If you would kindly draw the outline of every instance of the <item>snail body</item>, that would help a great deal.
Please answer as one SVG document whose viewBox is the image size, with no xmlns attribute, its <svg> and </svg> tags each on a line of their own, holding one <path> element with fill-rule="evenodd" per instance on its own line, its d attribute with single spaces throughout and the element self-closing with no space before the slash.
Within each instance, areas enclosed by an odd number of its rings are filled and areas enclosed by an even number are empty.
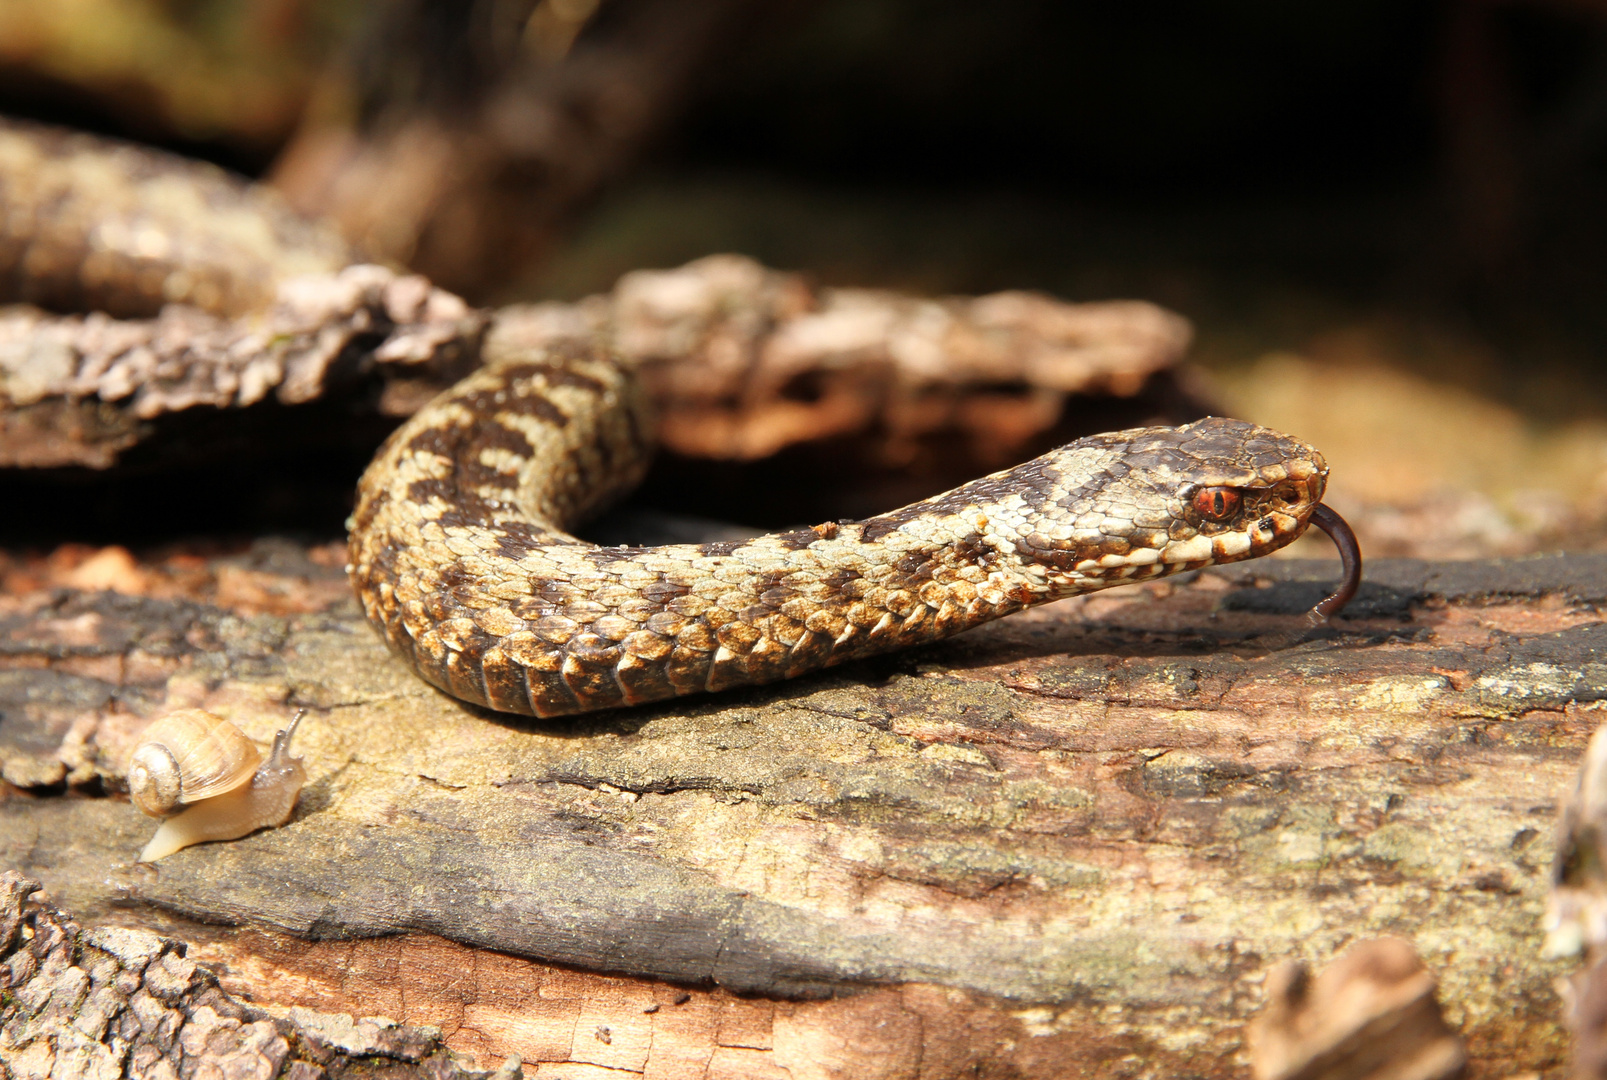
<svg viewBox="0 0 1607 1080">
<path fill-rule="evenodd" d="M 267 760 L 233 724 L 196 708 L 176 712 L 150 725 L 130 760 L 129 781 L 132 802 L 147 814 L 166 818 L 138 857 L 141 862 L 153 862 L 191 845 L 209 841 L 234 839 L 264 827 L 282 825 L 290 816 L 307 777 L 301 760 L 288 754 L 291 740 L 303 714 L 299 712 L 287 728 L 277 733 Z"/>
</svg>

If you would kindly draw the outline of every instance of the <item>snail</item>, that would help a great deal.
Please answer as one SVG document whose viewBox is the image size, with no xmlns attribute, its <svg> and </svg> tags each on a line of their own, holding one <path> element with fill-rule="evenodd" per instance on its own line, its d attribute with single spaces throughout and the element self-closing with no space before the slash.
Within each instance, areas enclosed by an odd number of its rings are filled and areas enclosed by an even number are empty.
<svg viewBox="0 0 1607 1080">
<path fill-rule="evenodd" d="M 288 820 L 307 777 L 300 758 L 289 757 L 289 744 L 306 710 L 299 710 L 287 728 L 278 732 L 265 762 L 254 744 L 233 724 L 201 709 L 181 709 L 158 720 L 147 727 L 129 762 L 128 777 L 131 799 L 145 814 L 166 818 L 137 860 L 150 863 L 197 843 L 238 838 L 263 827 L 282 825 Z"/>
</svg>

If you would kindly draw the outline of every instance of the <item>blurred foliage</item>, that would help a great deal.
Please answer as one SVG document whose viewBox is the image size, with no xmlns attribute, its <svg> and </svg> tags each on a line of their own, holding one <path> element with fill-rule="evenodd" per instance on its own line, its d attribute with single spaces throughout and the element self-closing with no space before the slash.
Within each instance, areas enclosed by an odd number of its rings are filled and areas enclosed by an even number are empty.
<svg viewBox="0 0 1607 1080">
<path fill-rule="evenodd" d="M 350 35 L 364 5 L 351 0 L 0 0 L 0 82 L 14 106 L 46 117 L 83 115 L 107 119 L 149 139 L 191 142 L 214 141 L 260 155 L 284 140 L 299 121 L 312 81 L 331 53 Z"/>
</svg>

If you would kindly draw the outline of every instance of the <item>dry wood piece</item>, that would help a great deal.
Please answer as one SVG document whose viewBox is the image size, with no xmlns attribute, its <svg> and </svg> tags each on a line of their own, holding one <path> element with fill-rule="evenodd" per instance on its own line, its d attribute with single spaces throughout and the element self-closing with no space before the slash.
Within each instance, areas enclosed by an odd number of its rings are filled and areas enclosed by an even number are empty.
<svg viewBox="0 0 1607 1080">
<path fill-rule="evenodd" d="M 1574 1035 L 1573 1059 L 1571 1075 L 1577 1080 L 1599 1080 L 1607 1075 L 1607 963 L 1598 956 L 1583 970 L 1570 977 L 1564 985 L 1568 1021 Z"/>
<path fill-rule="evenodd" d="M 1007 292 L 972 298 L 924 299 L 874 289 L 814 289 L 801 275 L 771 271 L 742 256 L 718 254 L 669 271 L 637 271 L 623 276 L 612 293 L 571 304 L 554 303 L 502 309 L 486 347 L 495 356 L 555 341 L 605 336 L 621 355 L 637 363 L 663 414 L 660 437 L 667 449 L 693 457 L 747 460 L 767 456 L 796 443 L 875 432 L 881 464 L 907 461 L 926 440 L 960 437 L 980 461 L 1004 463 L 1056 424 L 1070 395 L 1133 397 L 1157 374 L 1180 362 L 1192 334 L 1187 320 L 1153 305 L 1135 301 L 1071 304 L 1033 293 Z"/>
<path fill-rule="evenodd" d="M 1607 948 L 1607 726 L 1592 734 L 1575 782 L 1559 817 L 1557 843 L 1547 913 L 1548 949 L 1559 956 L 1584 954 L 1598 959 Z"/>
<path fill-rule="evenodd" d="M 216 975 L 187 957 L 184 944 L 143 931 L 112 926 L 84 928 L 71 918 L 28 898 L 41 889 L 38 882 L 0 871 L 0 1076 L 78 1080 L 132 1076 L 153 1080 L 199 1077 L 284 1077 L 295 1080 L 372 1074 L 378 1068 L 391 1077 L 427 1077 L 431 1080 L 487 1080 L 487 1074 L 468 1068 L 442 1045 L 438 1031 L 400 1025 L 384 1018 L 359 1020 L 294 1008 L 281 1018 L 240 1002 L 219 988 Z M 518 1075 L 518 1062 L 511 1062 L 494 1080 L 510 1080 Z"/>
<path fill-rule="evenodd" d="M 1463 1072 L 1466 1061 L 1461 1041 L 1445 1024 L 1436 996 L 1436 982 L 1407 941 L 1382 937 L 1354 945 L 1313 980 L 1308 966 L 1298 961 L 1284 961 L 1267 976 L 1267 1007 L 1248 1028 L 1255 1080 L 1450 1080 Z"/>
<path fill-rule="evenodd" d="M 851 436 L 871 439 L 863 449 L 879 466 L 903 463 L 934 442 L 960 440 L 970 460 L 1001 466 L 1029 453 L 1061 421 L 1070 398 L 1133 398 L 1180 360 L 1190 335 L 1187 321 L 1146 303 L 1069 304 L 1025 292 L 932 301 L 869 290 L 813 290 L 797 275 L 777 273 L 739 256 L 712 256 L 676 270 L 632 273 L 610 294 L 579 301 L 479 312 L 420 278 L 369 266 L 281 281 L 273 304 L 259 315 L 227 319 L 173 304 L 152 320 L 124 321 L 100 315 L 52 316 L 28 307 L 0 311 L 0 467 L 115 466 L 136 446 L 161 446 L 164 419 L 186 411 L 245 408 L 264 400 L 299 406 L 377 380 L 381 388 L 363 408 L 389 416 L 406 416 L 480 362 L 482 334 L 492 359 L 566 339 L 603 337 L 638 365 L 661 412 L 661 439 L 669 449 L 693 457 L 752 459 L 795 445 Z"/>
<path fill-rule="evenodd" d="M 154 421 L 192 408 L 237 409 L 269 399 L 283 405 L 301 405 L 374 377 L 385 386 L 376 403 L 380 412 L 404 416 L 478 363 L 478 341 L 485 317 L 417 276 L 402 276 L 380 267 L 358 265 L 336 274 L 287 279 L 278 285 L 274 304 L 258 316 L 227 320 L 187 306 L 171 305 L 151 320 L 115 320 L 99 315 L 58 317 L 25 307 L 0 311 L 0 467 L 112 466 L 128 450 L 160 431 Z"/>
<path fill-rule="evenodd" d="M 1334 578 L 1333 565 L 1271 561 L 1072 601 L 917 650 L 781 685 L 554 723 L 497 718 L 434 693 L 391 658 L 338 589 L 340 565 L 285 549 L 257 562 L 240 607 L 221 588 L 225 568 L 124 567 L 99 578 L 124 593 L 64 589 L 65 578 L 21 563 L 0 614 L 0 758 L 13 788 L 0 806 L 0 861 L 46 883 L 54 900 L 88 921 L 119 921 L 192 939 L 262 1001 L 442 1025 L 448 1045 L 486 1055 L 697 1077 L 740 1055 L 740 1075 L 877 1076 L 1068 1077 L 1136 1056 L 1164 1075 L 1233 1076 L 1245 1025 L 1262 1004 L 1247 978 L 1283 956 L 1321 967 L 1360 937 L 1407 938 L 1440 977 L 1440 995 L 1482 1076 L 1546 1068 L 1566 1047 L 1554 985 L 1564 966 L 1539 957 L 1553 818 L 1607 689 L 1607 557 L 1591 556 L 1450 564 L 1379 560 L 1354 605 L 1325 638 L 1269 652 Z M 149 827 L 115 792 L 132 742 L 150 718 L 190 705 L 229 717 L 261 744 L 296 706 L 314 710 L 299 736 L 310 780 L 286 827 L 180 853 L 151 869 L 131 865 Z M 331 981 L 339 964 L 357 964 L 364 976 Z"/>
<path fill-rule="evenodd" d="M 0 300 L 21 300 L 58 310 L 101 310 L 121 317 L 153 316 L 166 303 L 181 303 L 219 314 L 242 314 L 268 305 L 284 277 L 334 271 L 354 261 L 351 249 L 328 227 L 299 218 L 270 188 L 252 184 L 212 166 L 138 146 L 34 125 L 0 120 Z"/>
<path fill-rule="evenodd" d="M 42 127 L 0 121 L 0 298 L 95 314 L 63 317 L 31 308 L 0 309 L 0 467 L 112 467 L 142 444 L 179 443 L 197 458 L 213 453 L 229 423 L 204 433 L 205 414 L 265 402 L 296 405 L 346 396 L 358 415 L 405 415 L 478 363 L 478 341 L 486 317 L 422 279 L 353 263 L 352 251 L 328 227 L 298 218 L 273 191 L 206 165 L 126 144 Z M 150 316 L 122 322 L 107 316 Z"/>
<path fill-rule="evenodd" d="M 506 355 L 568 337 L 603 338 L 639 365 L 662 409 L 664 445 L 686 456 L 750 460 L 799 444 L 868 436 L 854 454 L 873 465 L 902 465 L 934 446 L 974 467 L 1000 467 L 1042 450 L 1073 396 L 1132 399 L 1181 359 L 1191 333 L 1184 319 L 1140 302 L 1071 305 L 1026 292 L 932 301 L 869 290 L 811 288 L 799 275 L 774 272 L 740 256 L 712 256 L 677 270 L 628 273 L 609 296 L 484 313 L 421 279 L 370 266 L 346 266 L 353 254 L 325 228 L 292 215 L 272 192 L 212 168 L 145 149 L 46 128 L 0 123 L 0 297 L 95 314 L 62 318 L 31 309 L 0 310 L 0 468 L 107 467 L 124 462 L 134 446 L 177 442 L 204 456 L 220 441 L 204 414 L 271 400 L 287 406 L 327 400 L 342 390 L 357 415 L 406 416 L 478 362 L 481 332 L 494 319 L 494 354 Z M 740 6 L 719 0 L 699 7 L 700 18 L 719 22 Z M 633 6 L 639 18 L 665 19 L 672 5 Z M 193 412 L 182 425 L 152 422 Z M 107 315 L 153 317 L 125 323 Z"/>
</svg>

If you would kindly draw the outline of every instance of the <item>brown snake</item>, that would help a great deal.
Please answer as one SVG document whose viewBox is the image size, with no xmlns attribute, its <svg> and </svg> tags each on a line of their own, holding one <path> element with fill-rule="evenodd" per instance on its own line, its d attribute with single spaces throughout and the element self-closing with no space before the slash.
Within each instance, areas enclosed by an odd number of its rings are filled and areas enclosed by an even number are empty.
<svg viewBox="0 0 1607 1080">
<path fill-rule="evenodd" d="M 423 678 L 461 699 L 509 712 L 556 716 L 786 678 L 852 659 L 935 640 L 1041 602 L 1268 553 L 1296 539 L 1313 522 L 1335 538 L 1346 566 L 1343 585 L 1312 612 L 1319 621 L 1337 612 L 1355 592 L 1361 561 L 1349 527 L 1321 502 L 1328 468 L 1316 450 L 1292 438 L 1242 422 L 1211 418 L 1178 428 L 1146 428 L 1086 438 L 1012 469 L 866 521 L 834 523 L 745 541 L 657 547 L 598 547 L 563 531 L 635 484 L 648 458 L 645 411 L 627 371 L 605 353 L 569 349 L 507 360 L 481 370 L 437 398 L 394 433 L 362 477 L 349 539 L 350 577 L 368 617 Z M 56 304 L 138 314 L 178 299 L 228 312 L 249 311 L 287 274 L 344 264 L 338 241 L 288 214 L 269 194 L 201 166 L 120 144 L 0 121 L 0 293 Z"/>
<path fill-rule="evenodd" d="M 635 484 L 647 461 L 646 414 L 629 374 L 604 353 L 569 349 L 487 367 L 438 397 L 393 434 L 363 476 L 350 528 L 350 576 L 368 617 L 421 677 L 458 698 L 508 712 L 553 717 L 786 678 L 861 657 L 932 641 L 1042 602 L 1272 552 L 1316 524 L 1333 535 L 1345 560 L 1345 581 L 1312 615 L 1326 620 L 1349 600 L 1359 580 L 1361 560 L 1348 526 L 1322 503 L 1328 467 L 1316 449 L 1287 436 L 1240 421 L 1210 418 L 1176 428 L 1143 428 L 1085 438 L 1018 466 L 878 517 L 731 542 L 651 547 L 600 547 L 563 531 Z"/>
</svg>

